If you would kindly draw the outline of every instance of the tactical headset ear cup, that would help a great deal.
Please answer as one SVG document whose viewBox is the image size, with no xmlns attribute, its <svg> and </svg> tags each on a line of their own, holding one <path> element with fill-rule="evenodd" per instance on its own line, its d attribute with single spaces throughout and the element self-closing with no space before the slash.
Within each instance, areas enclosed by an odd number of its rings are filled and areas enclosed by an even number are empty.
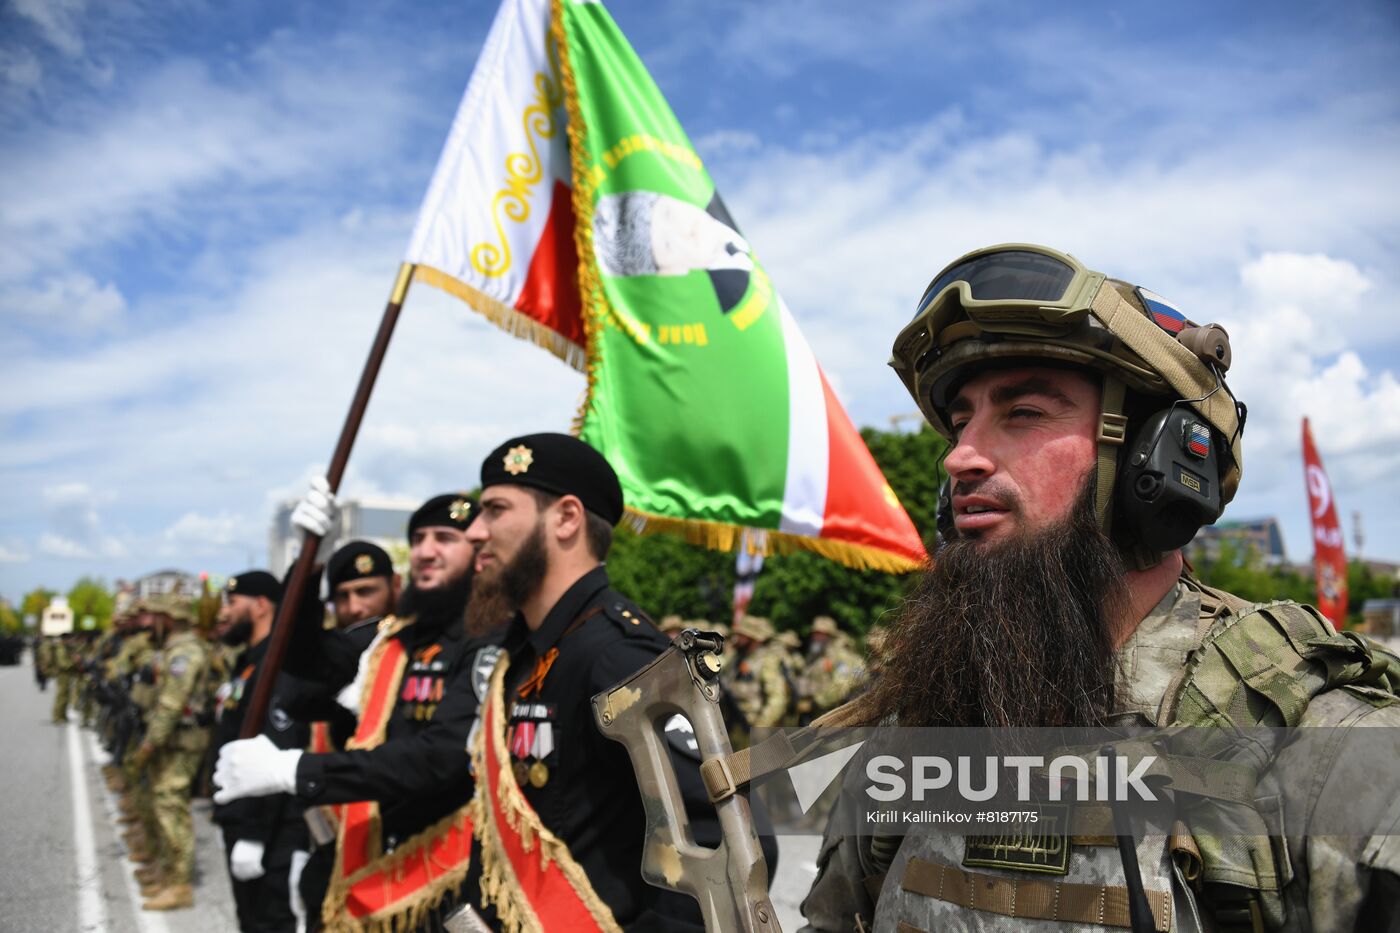
<svg viewBox="0 0 1400 933">
<path fill-rule="evenodd" d="M 1224 442 L 1205 420 L 1187 406 L 1174 406 L 1157 412 L 1145 420 L 1128 446 L 1121 450 L 1114 497 L 1116 507 L 1114 533 L 1122 542 L 1141 545 L 1151 551 L 1164 552 L 1185 546 L 1202 526 L 1215 523 L 1224 509 L 1220 498 L 1221 472 L 1218 453 Z"/>
</svg>

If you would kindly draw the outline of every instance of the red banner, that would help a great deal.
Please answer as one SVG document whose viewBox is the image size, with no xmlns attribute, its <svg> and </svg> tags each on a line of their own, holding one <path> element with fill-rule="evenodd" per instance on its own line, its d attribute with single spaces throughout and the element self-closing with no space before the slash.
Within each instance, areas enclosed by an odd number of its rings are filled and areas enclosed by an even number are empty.
<svg viewBox="0 0 1400 933">
<path fill-rule="evenodd" d="M 1345 625 L 1348 599 L 1347 584 L 1347 568 L 1343 544 L 1343 537 L 1330 485 L 1313 441 L 1308 421 L 1304 417 L 1302 437 L 1305 476 L 1312 520 L 1317 597 L 1317 607 L 1339 630 Z"/>
</svg>

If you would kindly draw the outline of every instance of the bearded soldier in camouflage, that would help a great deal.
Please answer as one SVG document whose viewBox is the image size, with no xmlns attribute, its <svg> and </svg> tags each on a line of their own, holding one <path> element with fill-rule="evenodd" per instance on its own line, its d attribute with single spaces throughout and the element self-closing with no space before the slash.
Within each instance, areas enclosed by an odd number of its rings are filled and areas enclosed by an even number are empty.
<svg viewBox="0 0 1400 933">
<path fill-rule="evenodd" d="M 154 860 L 136 873 L 146 899 L 142 909 L 159 911 L 193 907 L 194 834 L 190 808 L 191 787 L 209 738 L 203 705 L 208 695 L 209 659 L 204 641 L 191 629 L 196 617 L 187 602 L 173 595 L 158 599 L 150 608 L 167 619 L 172 631 L 164 645 L 157 674 L 155 698 L 144 739 L 135 754 L 136 767 L 146 773 L 153 799 L 155 833 Z"/>
<path fill-rule="evenodd" d="M 1231 351 L 1222 328 L 1196 325 L 1158 295 L 1091 271 L 1066 254 L 1034 246 L 1001 246 L 970 253 L 937 275 L 895 346 L 892 364 L 932 425 L 951 442 L 938 525 L 946 543 L 888 635 L 883 669 L 864 699 L 832 714 L 847 724 L 998 727 L 1144 726 L 1235 730 L 1257 727 L 1400 725 L 1395 659 L 1364 639 L 1340 636 L 1312 608 L 1284 602 L 1256 606 L 1201 584 L 1185 567 L 1180 550 L 1200 526 L 1215 521 L 1240 484 L 1243 411 L 1223 381 Z M 1373 836 L 1305 836 L 1280 824 L 1284 813 L 1302 825 L 1355 774 L 1325 754 L 1300 759 L 1299 742 L 1232 761 L 1247 778 L 1237 799 L 1258 824 L 1258 833 L 1228 840 L 1180 822 L 1168 837 L 1060 836 L 1069 857 L 1050 871 L 1006 847 L 997 858 L 972 857 L 972 838 L 946 834 L 827 835 L 819 852 L 817 877 L 802 907 L 811 930 L 1076 930 L 1394 930 L 1400 902 L 1400 839 L 1388 816 Z M 1211 812 L 1210 787 L 1192 788 L 1168 771 L 1185 820 Z M 1367 729 L 1371 742 L 1394 744 L 1393 729 Z"/>
<path fill-rule="evenodd" d="M 775 642 L 772 624 L 765 617 L 745 616 L 734 624 L 733 639 L 737 662 L 722 669 L 722 681 L 744 722 L 735 725 L 742 734 L 735 736 L 736 742 L 746 744 L 749 731 L 755 728 L 775 727 L 781 724 L 789 706 L 790 692 L 784 670 L 783 649 Z"/>
</svg>

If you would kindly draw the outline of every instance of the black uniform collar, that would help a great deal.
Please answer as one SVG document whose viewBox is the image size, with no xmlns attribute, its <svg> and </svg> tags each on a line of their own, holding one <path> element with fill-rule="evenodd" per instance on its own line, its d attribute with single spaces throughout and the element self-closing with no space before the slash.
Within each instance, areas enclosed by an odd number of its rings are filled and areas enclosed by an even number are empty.
<svg viewBox="0 0 1400 933">
<path fill-rule="evenodd" d="M 588 603 L 599 593 L 608 588 L 610 581 L 604 565 L 600 564 L 579 578 L 560 598 L 547 614 L 539 628 L 528 635 L 528 640 L 536 656 L 541 656 L 557 643 L 569 626 Z M 523 617 L 519 617 L 520 624 L 524 624 Z"/>
</svg>

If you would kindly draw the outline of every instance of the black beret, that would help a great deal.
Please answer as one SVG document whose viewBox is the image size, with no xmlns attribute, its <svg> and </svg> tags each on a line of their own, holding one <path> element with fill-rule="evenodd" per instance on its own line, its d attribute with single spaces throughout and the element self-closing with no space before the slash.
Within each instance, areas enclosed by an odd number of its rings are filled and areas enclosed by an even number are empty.
<svg viewBox="0 0 1400 933">
<path fill-rule="evenodd" d="M 341 583 L 368 577 L 391 577 L 393 573 L 392 562 L 387 552 L 375 544 L 365 541 L 352 541 L 339 549 L 330 557 L 326 569 L 326 576 L 329 586 L 332 590 Z"/>
<path fill-rule="evenodd" d="M 445 526 L 465 530 L 477 514 L 478 505 L 475 499 L 465 493 L 455 492 L 436 496 L 428 500 L 413 513 L 408 524 L 407 533 L 410 538 L 418 528 L 425 527 Z"/>
<path fill-rule="evenodd" d="M 225 586 L 226 592 L 230 595 L 242 595 L 252 597 L 265 597 L 274 602 L 280 601 L 282 594 L 282 587 L 279 581 L 269 572 L 262 570 L 249 570 L 229 578 Z"/>
<path fill-rule="evenodd" d="M 556 433 L 541 433 L 510 439 L 487 456 L 482 465 L 480 478 L 483 489 L 495 485 L 515 485 L 531 487 L 559 495 L 576 495 L 586 509 L 614 525 L 622 518 L 624 505 L 623 494 L 616 472 L 601 454 L 585 442 L 569 435 Z"/>
</svg>

